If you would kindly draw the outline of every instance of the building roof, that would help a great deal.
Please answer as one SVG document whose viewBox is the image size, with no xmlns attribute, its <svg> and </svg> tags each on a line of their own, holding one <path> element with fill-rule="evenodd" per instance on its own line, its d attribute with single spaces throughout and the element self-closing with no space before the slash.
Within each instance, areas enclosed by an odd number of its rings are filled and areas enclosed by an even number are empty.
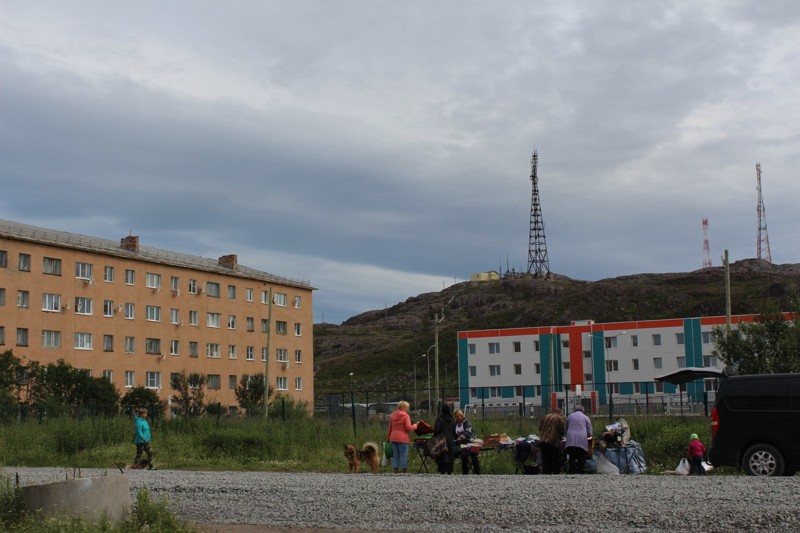
<svg viewBox="0 0 800 533">
<path fill-rule="evenodd" d="M 310 281 L 287 278 L 236 264 L 234 267 L 222 265 L 220 260 L 212 259 L 145 246 L 138 246 L 136 251 L 123 248 L 120 243 L 111 240 L 33 226 L 6 220 L 0 219 L 0 237 L 16 240 L 86 251 L 111 256 L 209 272 L 313 290 Z"/>
</svg>

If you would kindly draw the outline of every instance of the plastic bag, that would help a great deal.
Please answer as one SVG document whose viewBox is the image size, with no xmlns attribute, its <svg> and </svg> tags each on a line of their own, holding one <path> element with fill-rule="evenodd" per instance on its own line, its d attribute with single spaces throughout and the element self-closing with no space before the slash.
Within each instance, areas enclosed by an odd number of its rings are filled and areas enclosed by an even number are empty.
<svg viewBox="0 0 800 533">
<path fill-rule="evenodd" d="M 690 464 L 686 458 L 682 458 L 679 463 L 675 470 L 676 473 L 680 475 L 685 475 L 683 476 L 689 475 L 690 471 Z"/>
<path fill-rule="evenodd" d="M 713 465 L 706 461 L 704 461 L 701 463 L 703 468 L 706 473 L 713 471 L 714 467 Z"/>
<path fill-rule="evenodd" d="M 380 462 L 381 466 L 388 466 L 389 462 L 386 453 L 387 448 L 386 446 L 387 442 L 383 442 L 383 447 L 381 460 Z"/>
<path fill-rule="evenodd" d="M 599 454 L 595 456 L 596 460 L 597 468 L 597 473 L 602 474 L 619 475 L 620 473 L 618 467 L 611 463 L 605 456 Z"/>
</svg>

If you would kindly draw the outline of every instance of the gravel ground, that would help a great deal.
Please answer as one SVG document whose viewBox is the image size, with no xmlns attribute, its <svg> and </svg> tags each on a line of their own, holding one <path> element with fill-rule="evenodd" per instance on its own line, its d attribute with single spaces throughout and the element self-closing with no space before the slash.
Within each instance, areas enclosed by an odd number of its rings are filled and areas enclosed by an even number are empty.
<svg viewBox="0 0 800 533">
<path fill-rule="evenodd" d="M 716 531 L 753 530 L 800 531 L 800 509 L 795 498 L 800 488 L 800 477 L 762 478 L 731 476 L 685 477 L 670 475 L 609 476 L 605 475 L 559 476 L 488 475 L 484 476 L 441 476 L 433 474 L 342 474 L 178 471 L 158 470 L 154 471 L 128 471 L 133 499 L 138 490 L 146 487 L 155 498 L 166 496 L 174 512 L 196 524 L 204 524 L 207 531 L 278 531 L 291 530 L 388 531 L 574 531 L 582 528 L 591 531 Z M 19 474 L 22 485 L 64 480 L 74 473 L 65 469 L 4 467 L 1 473 L 12 476 Z M 118 470 L 86 470 L 76 476 L 121 475 Z"/>
</svg>

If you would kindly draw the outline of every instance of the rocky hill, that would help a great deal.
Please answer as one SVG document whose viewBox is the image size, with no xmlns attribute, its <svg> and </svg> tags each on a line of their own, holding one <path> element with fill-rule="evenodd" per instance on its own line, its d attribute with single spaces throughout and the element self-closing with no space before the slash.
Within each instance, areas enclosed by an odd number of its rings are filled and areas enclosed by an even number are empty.
<svg viewBox="0 0 800 533">
<path fill-rule="evenodd" d="M 421 294 L 387 309 L 367 312 L 354 316 L 340 325 L 318 324 L 314 326 L 315 389 L 318 395 L 334 391 L 349 390 L 351 378 L 354 389 L 376 391 L 409 390 L 413 381 L 414 361 L 434 344 L 436 314 L 445 318 L 439 323 L 440 377 L 443 387 L 457 384 L 456 367 L 456 333 L 461 330 L 558 325 L 566 325 L 572 321 L 589 319 L 602 322 L 725 315 L 725 284 L 723 267 L 717 267 L 687 273 L 639 274 L 590 282 L 554 275 L 549 279 L 522 277 L 483 282 L 463 282 L 439 292 Z M 796 310 L 800 301 L 800 264 L 776 265 L 755 259 L 739 261 L 731 265 L 731 306 L 733 314 Z M 426 374 L 424 358 L 417 361 L 418 379 Z"/>
</svg>

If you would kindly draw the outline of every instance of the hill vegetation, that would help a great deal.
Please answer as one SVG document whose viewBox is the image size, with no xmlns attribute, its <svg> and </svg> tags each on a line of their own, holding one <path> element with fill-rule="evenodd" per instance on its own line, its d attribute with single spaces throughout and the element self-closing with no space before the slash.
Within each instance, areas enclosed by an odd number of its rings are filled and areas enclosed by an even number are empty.
<svg viewBox="0 0 800 533">
<path fill-rule="evenodd" d="M 317 395 L 349 390 L 351 382 L 355 390 L 386 391 L 408 391 L 412 387 L 414 362 L 434 344 L 435 335 L 434 316 L 445 316 L 438 326 L 440 354 L 440 381 L 444 387 L 455 387 L 457 383 L 456 334 L 463 330 L 565 325 L 573 321 L 591 319 L 598 323 L 620 321 L 725 315 L 725 284 L 723 267 L 716 267 L 686 273 L 642 274 L 592 281 L 575 280 L 558 274 L 547 280 L 528 277 L 505 278 L 497 281 L 459 283 L 439 292 L 421 294 L 387 309 L 370 311 L 352 317 L 340 325 L 318 324 L 314 327 L 315 388 Z M 732 263 L 730 270 L 732 315 L 779 311 L 796 311 L 800 302 L 800 264 L 776 265 L 760 260 L 751 259 Z M 417 364 L 418 380 L 427 373 L 425 359 L 418 359 Z"/>
</svg>

